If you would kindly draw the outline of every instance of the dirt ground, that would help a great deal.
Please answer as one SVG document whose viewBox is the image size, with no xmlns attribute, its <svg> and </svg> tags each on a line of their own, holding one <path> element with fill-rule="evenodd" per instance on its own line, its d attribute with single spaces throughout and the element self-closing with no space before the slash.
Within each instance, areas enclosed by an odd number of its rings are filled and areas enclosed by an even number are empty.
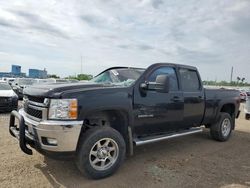
<svg viewBox="0 0 250 188">
<path fill-rule="evenodd" d="M 221 143 L 210 139 L 208 130 L 197 134 L 165 141 L 158 143 L 137 147 L 134 156 L 127 159 L 118 172 L 111 177 L 101 180 L 91 180 L 81 175 L 75 166 L 73 161 L 56 161 L 45 157 L 36 152 L 31 156 L 22 153 L 18 146 L 17 141 L 10 136 L 8 130 L 8 126 L 9 114 L 0 114 L 0 125 L 1 129 L 0 134 L 0 187 L 61 187 L 85 187 L 83 188 L 94 187 L 125 187 L 187 187 L 220 187 L 225 188 L 230 187 L 250 187 L 250 121 L 244 120 L 244 113 L 242 112 L 240 117 L 237 121 L 236 129 L 228 142 Z"/>
</svg>

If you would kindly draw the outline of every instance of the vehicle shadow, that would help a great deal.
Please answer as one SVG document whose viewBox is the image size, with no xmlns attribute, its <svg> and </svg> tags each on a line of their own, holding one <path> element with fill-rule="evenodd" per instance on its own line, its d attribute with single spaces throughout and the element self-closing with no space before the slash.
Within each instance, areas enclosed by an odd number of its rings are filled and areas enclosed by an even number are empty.
<svg viewBox="0 0 250 188">
<path fill-rule="evenodd" d="M 127 158 L 121 168 L 112 176 L 108 178 L 96 181 L 88 178 L 80 173 L 73 161 L 58 161 L 45 157 L 43 163 L 36 164 L 35 168 L 39 169 L 50 183 L 52 187 L 58 188 L 59 187 L 122 187 L 131 185 L 138 186 L 143 186 L 155 181 L 149 174 L 152 173 L 151 170 L 155 170 L 155 166 L 162 168 L 164 173 L 155 179 L 163 178 L 159 184 L 164 187 L 167 180 L 172 181 L 173 185 L 177 182 L 177 185 L 185 185 L 185 182 L 189 182 L 190 186 L 192 185 L 193 177 L 197 176 L 202 177 L 207 177 L 214 180 L 210 183 L 211 187 L 216 186 L 221 184 L 221 174 L 226 165 L 227 167 L 227 175 L 223 176 L 223 182 L 227 184 L 233 184 L 235 183 L 242 184 L 250 177 L 246 174 L 250 174 L 250 163 L 245 164 L 241 161 L 249 161 L 247 153 L 244 155 L 238 156 L 238 158 L 230 157 L 249 148 L 248 146 L 243 144 L 239 147 L 239 142 L 245 142 L 249 143 L 250 139 L 248 132 L 235 131 L 231 139 L 225 143 L 217 142 L 209 138 L 209 131 L 205 130 L 204 132 L 179 138 L 163 141 L 159 143 L 150 144 L 136 148 L 134 156 Z M 226 164 L 221 164 L 214 168 L 216 161 L 220 160 L 224 161 L 222 157 L 230 158 L 230 165 Z M 242 175 L 243 172 L 238 175 L 239 171 L 232 171 L 240 165 L 245 165 L 244 174 L 246 175 Z M 200 178 L 195 183 L 198 187 L 204 185 L 205 179 Z M 235 151 L 231 150 L 232 146 L 237 149 Z M 174 175 L 176 179 L 172 178 L 168 179 Z M 163 175 L 167 172 L 172 174 Z M 207 168 L 205 172 L 202 168 Z M 200 166 L 201 164 L 205 165 L 204 167 Z M 221 150 L 224 152 L 217 152 Z"/>
<path fill-rule="evenodd" d="M 59 161 L 46 157 L 44 157 L 44 159 L 43 163 L 35 165 L 35 168 L 39 169 L 50 183 L 52 187 L 56 188 L 64 186 L 67 187 L 71 187 L 78 186 L 74 183 L 79 182 L 85 182 L 90 181 L 90 180 L 83 176 L 77 169 L 73 161 Z"/>
</svg>

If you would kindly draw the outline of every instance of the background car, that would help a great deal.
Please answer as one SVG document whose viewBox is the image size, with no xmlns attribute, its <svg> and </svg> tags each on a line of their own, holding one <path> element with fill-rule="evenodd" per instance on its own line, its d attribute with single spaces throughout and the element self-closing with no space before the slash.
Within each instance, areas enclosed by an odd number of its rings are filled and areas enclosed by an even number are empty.
<svg viewBox="0 0 250 188">
<path fill-rule="evenodd" d="M 246 101 L 247 94 L 245 90 L 240 90 L 240 97 L 241 101 Z"/>
<path fill-rule="evenodd" d="M 246 91 L 246 97 L 250 97 L 250 89 L 249 89 L 247 90 Z"/>
<path fill-rule="evenodd" d="M 15 109 L 17 109 L 18 105 L 18 98 L 17 94 L 16 94 L 8 83 L 4 82 L 0 82 L 0 112 L 9 112 Z"/>
<path fill-rule="evenodd" d="M 6 82 L 10 85 L 12 85 L 12 84 L 15 80 L 16 78 L 2 77 L 1 81 L 5 81 Z"/>
<path fill-rule="evenodd" d="M 12 83 L 12 87 L 15 92 L 18 96 L 19 99 L 22 99 L 23 97 L 23 89 L 24 89 L 34 84 L 35 82 L 35 80 L 31 78 L 16 78 L 14 82 Z"/>
</svg>

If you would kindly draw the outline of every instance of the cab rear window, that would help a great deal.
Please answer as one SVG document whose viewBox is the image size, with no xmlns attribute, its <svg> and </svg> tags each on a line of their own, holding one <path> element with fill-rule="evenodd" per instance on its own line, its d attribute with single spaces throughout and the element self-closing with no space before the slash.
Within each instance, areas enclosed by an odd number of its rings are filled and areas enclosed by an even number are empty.
<svg viewBox="0 0 250 188">
<path fill-rule="evenodd" d="M 199 91 L 201 87 L 200 88 L 200 83 L 199 78 L 197 72 L 198 71 L 187 69 L 182 68 L 180 69 L 179 70 L 182 86 L 182 90 L 184 91 L 188 91 L 190 92 L 195 91 Z"/>
</svg>

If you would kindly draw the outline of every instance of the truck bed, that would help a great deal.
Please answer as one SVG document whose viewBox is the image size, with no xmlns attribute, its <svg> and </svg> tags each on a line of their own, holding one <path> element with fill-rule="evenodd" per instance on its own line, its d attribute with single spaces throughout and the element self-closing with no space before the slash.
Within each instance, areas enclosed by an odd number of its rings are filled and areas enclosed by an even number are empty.
<svg viewBox="0 0 250 188">
<path fill-rule="evenodd" d="M 204 89 L 205 93 L 205 99 L 206 97 L 205 104 L 205 111 L 203 121 L 202 125 L 203 124 L 205 124 L 215 122 L 219 113 L 217 113 L 221 108 L 223 105 L 229 102 L 236 101 L 236 108 L 238 112 L 238 107 L 240 104 L 239 95 L 240 97 L 239 91 L 231 89 L 223 89 L 225 88 L 218 89 L 206 88 Z"/>
</svg>

